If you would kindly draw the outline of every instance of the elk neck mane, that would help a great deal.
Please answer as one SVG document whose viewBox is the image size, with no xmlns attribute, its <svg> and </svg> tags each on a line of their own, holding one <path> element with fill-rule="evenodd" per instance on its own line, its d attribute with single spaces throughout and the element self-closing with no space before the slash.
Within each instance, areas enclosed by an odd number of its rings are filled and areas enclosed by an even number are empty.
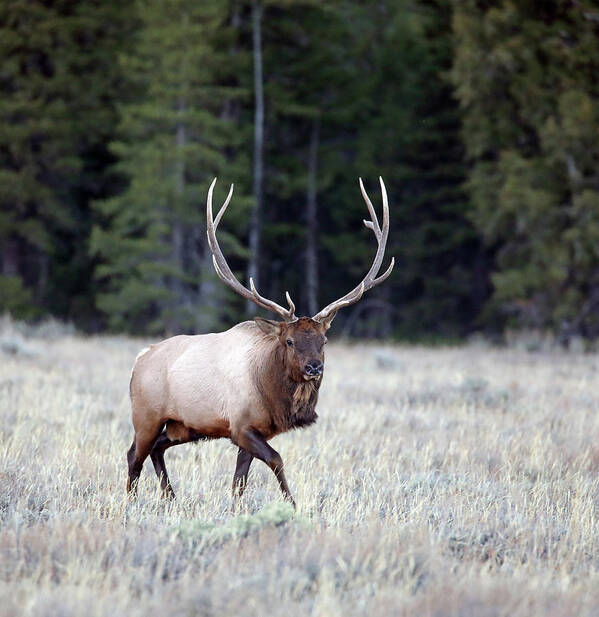
<svg viewBox="0 0 599 617">
<path fill-rule="evenodd" d="M 260 333 L 260 339 L 256 344 L 256 360 L 253 367 L 253 379 L 262 399 L 266 411 L 270 414 L 272 426 L 275 433 L 279 433 L 313 424 L 317 419 L 316 406 L 320 381 L 309 381 L 297 382 L 291 378 L 285 362 L 284 349 L 276 338 Z"/>
</svg>

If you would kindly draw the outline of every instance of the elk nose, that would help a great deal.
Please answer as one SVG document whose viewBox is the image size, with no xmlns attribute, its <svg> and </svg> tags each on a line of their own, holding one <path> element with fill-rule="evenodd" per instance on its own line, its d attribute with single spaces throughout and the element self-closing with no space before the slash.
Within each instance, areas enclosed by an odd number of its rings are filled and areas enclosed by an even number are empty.
<svg viewBox="0 0 599 617">
<path fill-rule="evenodd" d="M 323 371 L 323 365 L 321 361 L 311 361 L 306 364 L 305 371 L 307 375 L 312 376 L 321 375 Z"/>
</svg>

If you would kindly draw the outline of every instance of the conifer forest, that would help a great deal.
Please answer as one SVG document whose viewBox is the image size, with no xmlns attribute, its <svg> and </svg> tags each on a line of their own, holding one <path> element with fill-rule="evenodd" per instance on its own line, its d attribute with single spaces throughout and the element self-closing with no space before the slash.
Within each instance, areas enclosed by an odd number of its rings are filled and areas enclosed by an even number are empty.
<svg viewBox="0 0 599 617">
<path fill-rule="evenodd" d="M 599 2 L 593 0 L 154 0 L 123 2 L 109 0 L 1 0 L 0 9 L 0 311 L 32 322 L 52 315 L 92 334 L 105 331 L 152 335 L 220 330 L 251 315 L 251 309 L 216 278 L 206 238 L 206 193 L 216 176 L 215 204 L 222 204 L 232 182 L 236 191 L 219 230 L 220 243 L 235 274 L 245 285 L 251 275 L 261 293 L 283 304 L 287 289 L 298 305 L 298 314 L 313 314 L 354 287 L 371 265 L 376 246 L 361 220 L 368 214 L 358 186 L 359 176 L 380 213 L 379 175 L 384 179 L 390 199 L 391 220 L 387 256 L 397 259 L 393 275 L 356 305 L 339 314 L 336 330 L 348 336 L 424 340 L 457 339 L 478 331 L 495 336 L 510 328 L 540 329 L 562 339 L 599 337 Z"/>
</svg>

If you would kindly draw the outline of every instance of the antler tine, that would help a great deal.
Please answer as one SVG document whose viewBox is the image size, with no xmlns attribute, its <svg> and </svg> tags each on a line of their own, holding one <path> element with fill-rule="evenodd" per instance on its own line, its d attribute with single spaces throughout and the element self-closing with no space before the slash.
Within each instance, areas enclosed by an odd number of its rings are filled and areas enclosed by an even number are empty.
<svg viewBox="0 0 599 617">
<path fill-rule="evenodd" d="M 213 191 L 217 180 L 215 177 L 210 186 L 207 197 L 207 233 L 208 241 L 212 254 L 214 267 L 219 278 L 238 294 L 264 308 L 278 314 L 287 322 L 297 320 L 294 313 L 295 307 L 288 294 L 285 294 L 291 308 L 287 309 L 260 295 L 257 291 L 251 278 L 250 279 L 251 291 L 242 285 L 233 274 L 226 261 L 218 243 L 215 231 L 232 197 L 234 187 L 232 183 L 227 197 L 215 219 L 213 218 L 212 201 Z"/>
<path fill-rule="evenodd" d="M 362 297 L 365 290 L 365 283 L 362 281 L 358 287 L 335 303 L 334 311 L 336 312 L 340 309 L 350 305 L 359 301 Z"/>
<path fill-rule="evenodd" d="M 286 291 L 286 299 L 290 308 L 290 314 L 293 315 L 295 314 L 295 305 L 292 300 L 288 291 Z"/>
<path fill-rule="evenodd" d="M 371 201 L 368 196 L 366 192 L 361 178 L 359 178 L 359 184 L 362 195 L 365 201 L 369 211 L 371 217 L 371 221 L 364 220 L 365 226 L 370 229 L 374 232 L 377 239 L 379 239 L 381 232 L 377 216 Z"/>
<path fill-rule="evenodd" d="M 232 183 L 227 197 L 223 205 L 219 211 L 214 221 L 214 229 L 216 230 L 221 219 L 227 208 L 232 197 L 234 188 L 234 184 Z"/>
<path fill-rule="evenodd" d="M 387 230 L 387 235 L 389 228 L 389 210 L 388 197 L 385 185 L 383 180 L 381 176 L 379 176 L 379 181 L 381 189 L 382 200 L 383 206 L 383 228 Z"/>
<path fill-rule="evenodd" d="M 371 267 L 361 283 L 343 297 L 330 304 L 312 318 L 317 321 L 322 321 L 339 310 L 360 300 L 364 292 L 383 282 L 391 274 L 395 261 L 392 257 L 390 265 L 384 273 L 377 277 L 384 255 L 389 229 L 389 209 L 387 192 L 383 180 L 379 177 L 381 189 L 383 206 L 383 223 L 381 228 L 374 208 L 365 190 L 361 179 L 359 179 L 360 190 L 365 201 L 371 217 L 370 221 L 364 220 L 365 226 L 373 231 L 378 245 L 376 253 Z"/>
<path fill-rule="evenodd" d="M 288 292 L 286 292 L 286 298 L 289 304 L 289 310 L 285 309 L 284 308 L 269 300 L 260 295 L 256 288 L 252 277 L 249 278 L 251 292 L 255 300 L 260 304 L 266 308 L 270 308 L 271 304 L 276 306 L 283 311 L 282 317 L 283 316 L 290 321 L 294 321 L 296 318 L 294 314 L 295 310 L 295 306 L 290 297 Z M 268 303 L 268 306 L 264 306 L 264 303 Z M 275 310 L 273 306 L 270 310 Z M 278 313 L 278 308 L 276 310 Z"/>
</svg>

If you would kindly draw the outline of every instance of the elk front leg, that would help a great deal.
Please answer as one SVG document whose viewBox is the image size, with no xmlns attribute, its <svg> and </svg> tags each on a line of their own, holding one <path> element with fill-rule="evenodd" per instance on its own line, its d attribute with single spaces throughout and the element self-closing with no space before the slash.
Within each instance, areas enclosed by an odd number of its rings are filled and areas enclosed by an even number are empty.
<svg viewBox="0 0 599 617">
<path fill-rule="evenodd" d="M 236 442 L 238 446 L 247 452 L 252 456 L 261 460 L 267 464 L 272 470 L 278 480 L 281 491 L 285 499 L 289 501 L 295 508 L 296 504 L 290 492 L 284 473 L 282 459 L 278 452 L 269 445 L 264 437 L 260 432 L 253 428 L 247 428 L 242 430 Z"/>
<path fill-rule="evenodd" d="M 250 466 L 254 456 L 247 451 L 240 447 L 238 452 L 236 468 L 234 475 L 232 489 L 234 505 L 242 496 L 247 484 L 247 478 Z"/>
</svg>

